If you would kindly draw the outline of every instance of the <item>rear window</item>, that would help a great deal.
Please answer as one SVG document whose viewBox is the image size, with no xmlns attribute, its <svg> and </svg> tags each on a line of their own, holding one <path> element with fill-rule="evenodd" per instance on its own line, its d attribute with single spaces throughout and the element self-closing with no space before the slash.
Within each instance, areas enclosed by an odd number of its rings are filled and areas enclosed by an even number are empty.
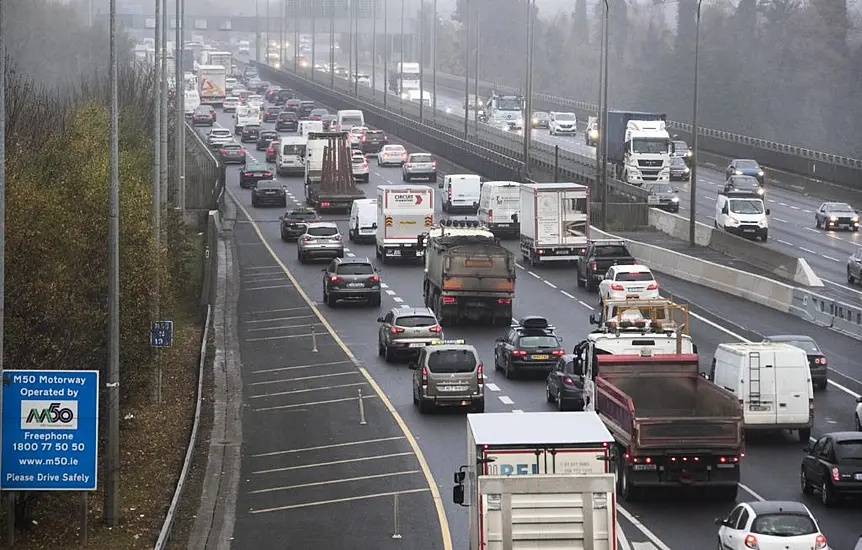
<svg viewBox="0 0 862 550">
<path fill-rule="evenodd" d="M 802 340 L 803 341 L 779 340 L 778 341 L 788 344 L 806 351 L 807 354 L 822 354 L 816 343 L 812 341 Z"/>
<path fill-rule="evenodd" d="M 597 246 L 594 251 L 594 255 L 602 257 L 609 256 L 629 256 L 629 251 L 625 247 L 621 246 Z"/>
<path fill-rule="evenodd" d="M 305 220 L 316 219 L 318 215 L 314 212 L 304 211 L 296 211 L 288 213 L 288 218 L 301 220 Z"/>
<path fill-rule="evenodd" d="M 383 131 L 377 130 L 367 130 L 366 133 L 369 137 L 382 137 L 383 135 Z"/>
<path fill-rule="evenodd" d="M 397 318 L 394 324 L 401 327 L 410 328 L 429 327 L 437 325 L 437 321 L 434 317 L 421 315 L 423 316 L 415 315 L 417 316 L 402 316 Z"/>
<path fill-rule="evenodd" d="M 319 237 L 327 237 L 334 236 L 338 234 L 338 229 L 334 227 L 312 227 L 307 229 L 307 234 L 312 236 Z"/>
<path fill-rule="evenodd" d="M 522 336 L 519 340 L 519 347 L 524 348 L 554 347 L 559 347 L 559 342 L 555 337 L 549 336 Z"/>
<path fill-rule="evenodd" d="M 358 275 L 374 275 L 374 270 L 373 266 L 369 264 L 351 263 L 337 265 L 337 274 Z"/>
<path fill-rule="evenodd" d="M 844 459 L 851 458 L 862 460 L 862 439 L 857 440 L 849 440 L 836 442 L 835 448 L 837 456 Z"/>
<path fill-rule="evenodd" d="M 818 533 L 816 526 L 810 517 L 800 514 L 784 514 L 769 514 L 758 516 L 754 519 L 751 529 L 751 533 L 779 537 L 786 537 L 799 536 Z"/>
<path fill-rule="evenodd" d="M 438 373 L 467 373 L 472 372 L 476 369 L 477 361 L 472 351 L 463 349 L 457 350 L 446 350 L 434 351 L 428 354 L 427 363 L 427 367 L 431 372 Z"/>
<path fill-rule="evenodd" d="M 285 155 L 289 155 L 304 156 L 306 151 L 306 146 L 299 144 L 288 144 L 283 147 L 282 154 Z"/>
<path fill-rule="evenodd" d="M 411 157 L 411 161 L 417 163 L 428 163 L 433 161 L 432 155 L 426 154 L 416 154 Z"/>
<path fill-rule="evenodd" d="M 648 272 L 620 272 L 616 274 L 616 281 L 628 282 L 649 281 L 653 281 L 654 279 L 652 274 Z"/>
</svg>

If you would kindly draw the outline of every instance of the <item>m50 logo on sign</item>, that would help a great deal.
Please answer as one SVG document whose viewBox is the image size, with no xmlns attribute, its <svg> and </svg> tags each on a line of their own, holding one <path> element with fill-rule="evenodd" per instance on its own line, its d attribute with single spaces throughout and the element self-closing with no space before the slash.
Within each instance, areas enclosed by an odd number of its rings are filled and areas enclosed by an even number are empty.
<svg viewBox="0 0 862 550">
<path fill-rule="evenodd" d="M 31 400 L 21 400 L 21 430 L 54 430 L 59 429 L 74 430 L 78 429 L 78 401 L 53 401 Z"/>
</svg>

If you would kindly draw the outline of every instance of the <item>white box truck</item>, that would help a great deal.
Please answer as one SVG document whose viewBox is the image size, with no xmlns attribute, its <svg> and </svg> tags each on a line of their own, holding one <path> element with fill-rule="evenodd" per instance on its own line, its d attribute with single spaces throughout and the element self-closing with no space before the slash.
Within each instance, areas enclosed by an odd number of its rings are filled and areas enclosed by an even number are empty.
<svg viewBox="0 0 862 550">
<path fill-rule="evenodd" d="M 610 471 L 610 453 L 613 437 L 595 412 L 537 412 L 468 414 L 468 463 L 455 473 L 454 501 L 469 508 L 469 550 L 501 550 L 505 548 L 527 548 L 615 550 L 617 546 L 615 487 L 614 475 Z M 513 537 L 518 541 L 513 547 Z"/>
<path fill-rule="evenodd" d="M 416 260 L 421 261 L 424 253 L 418 244 L 419 236 L 429 231 L 434 226 L 434 190 L 430 187 L 422 185 L 382 185 L 377 187 L 377 209 L 376 256 L 383 264 L 392 259 Z"/>
<path fill-rule="evenodd" d="M 573 183 L 535 183 L 520 185 L 520 248 L 524 262 L 532 266 L 546 262 L 562 261 L 575 262 L 587 246 L 589 238 L 589 210 L 590 206 L 589 187 Z"/>
<path fill-rule="evenodd" d="M 200 65 L 198 68 L 198 78 L 200 93 L 201 103 L 221 107 L 225 99 L 226 71 L 225 67 L 218 65 Z"/>
</svg>

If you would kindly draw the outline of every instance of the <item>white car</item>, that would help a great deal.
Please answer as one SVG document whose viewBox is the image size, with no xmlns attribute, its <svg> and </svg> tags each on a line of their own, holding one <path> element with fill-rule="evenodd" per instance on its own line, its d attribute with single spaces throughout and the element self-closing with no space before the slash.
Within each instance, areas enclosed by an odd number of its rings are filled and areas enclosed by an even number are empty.
<svg viewBox="0 0 862 550">
<path fill-rule="evenodd" d="M 348 139 L 351 146 L 358 146 L 361 142 L 363 136 L 368 128 L 363 126 L 354 126 L 349 130 L 348 135 Z"/>
<path fill-rule="evenodd" d="M 258 107 L 262 108 L 264 105 L 264 97 L 260 95 L 250 95 L 246 102 L 247 104 L 254 107 Z"/>
<path fill-rule="evenodd" d="M 351 157 L 353 177 L 356 180 L 368 183 L 370 178 L 370 171 L 369 166 L 364 154 L 360 151 L 354 150 Z"/>
<path fill-rule="evenodd" d="M 377 156 L 377 162 L 378 166 L 384 166 L 391 165 L 402 166 L 407 160 L 408 154 L 405 148 L 401 145 L 384 145 Z"/>
<path fill-rule="evenodd" d="M 604 279 L 599 285 L 599 291 L 600 301 L 609 301 L 633 299 L 660 299 L 658 283 L 648 267 L 641 265 L 613 265 L 607 272 Z"/>
<path fill-rule="evenodd" d="M 234 141 L 232 133 L 229 129 L 219 128 L 214 128 L 207 133 L 207 143 L 211 148 L 216 149 L 226 144 L 231 143 Z"/>
<path fill-rule="evenodd" d="M 366 74 L 356 74 L 354 77 L 359 85 L 364 86 L 370 87 L 372 83 L 370 76 Z"/>
<path fill-rule="evenodd" d="M 856 400 L 857 405 L 856 407 L 854 421 L 855 431 L 862 432 L 862 397 L 857 397 Z"/>
<path fill-rule="evenodd" d="M 822 533 L 814 517 L 803 503 L 789 501 L 756 501 L 738 504 L 727 517 L 716 519 L 718 530 L 718 547 L 727 550 L 829 550 L 826 538 Z"/>
<path fill-rule="evenodd" d="M 226 112 L 235 112 L 237 108 L 240 104 L 240 98 L 233 96 L 229 96 L 224 99 L 223 104 L 223 110 Z"/>
<path fill-rule="evenodd" d="M 549 133 L 552 135 L 558 135 L 562 134 L 575 136 L 577 129 L 577 123 L 576 114 L 569 112 L 551 112 L 549 116 Z"/>
</svg>

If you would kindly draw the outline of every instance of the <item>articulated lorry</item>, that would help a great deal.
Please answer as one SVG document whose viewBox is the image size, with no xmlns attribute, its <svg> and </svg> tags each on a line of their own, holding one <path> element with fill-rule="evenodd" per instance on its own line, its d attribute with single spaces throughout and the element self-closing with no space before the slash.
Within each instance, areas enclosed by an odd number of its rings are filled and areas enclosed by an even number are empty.
<svg viewBox="0 0 862 550">
<path fill-rule="evenodd" d="M 516 275 L 514 254 L 501 244 L 491 231 L 477 227 L 450 227 L 442 225 L 419 238 L 419 244 L 425 249 L 425 267 L 423 283 L 423 293 L 425 304 L 434 311 L 441 325 L 451 325 L 467 319 L 506 327 L 511 326 Z"/>
<path fill-rule="evenodd" d="M 469 550 L 497 550 L 519 548 L 616 550 L 616 504 L 614 496 L 614 477 L 610 470 L 610 449 L 613 445 L 613 437 L 596 414 L 589 412 L 500 413 L 468 414 L 468 463 L 455 473 L 454 502 L 469 508 Z"/>
<path fill-rule="evenodd" d="M 537 183 L 520 185 L 520 248 L 523 261 L 532 266 L 548 262 L 574 262 L 583 254 L 589 239 L 589 187 L 572 183 Z"/>
<path fill-rule="evenodd" d="M 389 87 L 392 92 L 400 95 L 404 99 L 409 99 L 409 92 L 414 91 L 418 92 L 420 89 L 420 79 L 421 73 L 420 64 L 416 62 L 410 62 L 400 63 L 400 62 L 395 65 L 394 69 L 390 71 L 389 78 Z"/>
<path fill-rule="evenodd" d="M 404 184 L 406 185 L 382 185 L 377 187 L 376 257 L 384 264 L 393 259 L 397 260 L 418 262 L 422 260 L 423 252 L 417 240 L 434 226 L 434 191 L 430 186 Z"/>
<path fill-rule="evenodd" d="M 355 200 L 366 198 L 364 192 L 357 187 L 353 176 L 350 149 L 347 132 L 309 132 L 307 136 L 305 167 L 305 193 L 306 203 L 320 212 L 343 211 L 349 213 Z"/>
<path fill-rule="evenodd" d="M 666 114 L 609 110 L 607 117 L 608 162 L 613 165 L 616 178 L 628 183 L 639 186 L 648 182 L 668 182 L 670 177 L 671 139 L 666 127 Z"/>
</svg>

